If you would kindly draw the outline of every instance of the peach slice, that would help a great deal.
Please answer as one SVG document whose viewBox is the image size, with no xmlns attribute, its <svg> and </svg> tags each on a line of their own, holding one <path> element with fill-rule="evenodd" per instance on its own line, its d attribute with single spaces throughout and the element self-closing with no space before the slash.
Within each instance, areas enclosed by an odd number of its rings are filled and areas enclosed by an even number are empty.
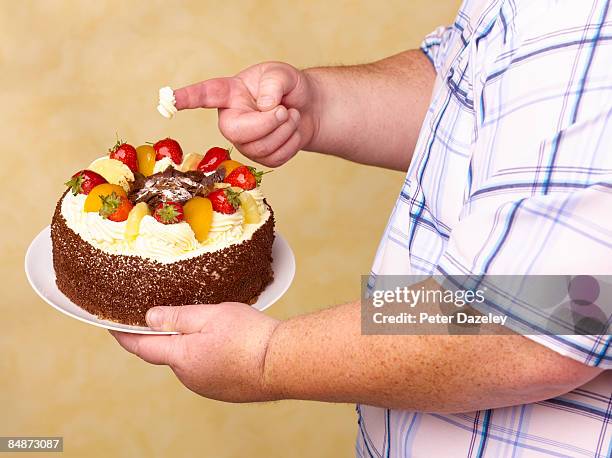
<svg viewBox="0 0 612 458">
<path fill-rule="evenodd" d="M 144 144 L 146 145 L 141 145 L 136 148 L 137 153 L 138 165 L 139 172 L 145 176 L 149 176 L 153 174 L 154 169 L 156 160 L 156 153 L 153 147 L 150 145 Z"/>
<path fill-rule="evenodd" d="M 183 206 L 185 221 L 189 224 L 193 231 L 197 240 L 200 242 L 204 242 L 207 238 L 211 226 L 213 214 L 212 203 L 208 198 L 202 197 L 193 197 Z"/>
<path fill-rule="evenodd" d="M 226 177 L 234 170 L 239 167 L 243 165 L 242 163 L 229 159 L 220 163 L 218 167 L 216 168 L 224 167 L 225 169 L 225 177 Z"/>
<path fill-rule="evenodd" d="M 119 185 L 108 183 L 104 183 L 93 188 L 87 196 L 84 205 L 84 212 L 99 212 L 103 203 L 101 197 L 105 197 L 110 195 L 114 192 L 119 196 L 127 197 L 125 190 Z"/>
</svg>

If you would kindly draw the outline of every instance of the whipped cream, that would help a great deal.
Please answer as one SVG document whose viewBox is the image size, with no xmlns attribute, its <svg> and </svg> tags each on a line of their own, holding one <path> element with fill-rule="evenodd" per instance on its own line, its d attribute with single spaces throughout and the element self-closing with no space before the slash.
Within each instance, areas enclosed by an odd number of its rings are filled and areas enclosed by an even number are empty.
<svg viewBox="0 0 612 458">
<path fill-rule="evenodd" d="M 97 212 L 87 212 L 83 211 L 86 195 L 81 194 L 75 195 L 69 192 L 64 197 L 61 204 L 61 213 L 66 221 L 67 226 L 93 246 L 109 254 L 137 256 L 166 264 L 195 257 L 207 252 L 213 252 L 250 239 L 256 230 L 262 226 L 270 217 L 271 213 L 266 206 L 260 222 L 256 224 L 243 224 L 243 215 L 241 209 L 230 215 L 214 212 L 209 236 L 204 243 L 198 242 L 189 224 L 185 222 L 167 225 L 161 223 L 149 215 L 142 218 L 139 234 L 133 242 L 126 241 L 124 235 L 126 222 L 115 222 L 102 218 Z"/>
<path fill-rule="evenodd" d="M 198 248 L 198 243 L 192 230 L 188 223 L 184 222 L 166 225 L 158 222 L 153 216 L 146 215 L 142 220 L 140 224 L 139 234 L 132 245 L 133 250 L 141 255 L 145 255 L 153 259 L 162 258 L 169 258 L 190 252 Z"/>
<path fill-rule="evenodd" d="M 225 214 L 217 212 L 213 212 L 213 215 L 210 230 L 205 244 L 221 244 L 240 239 L 243 233 L 243 221 L 244 219 L 242 209 L 239 208 L 234 214 Z"/>
<path fill-rule="evenodd" d="M 175 105 L 176 101 L 173 89 L 167 86 L 163 87 L 159 90 L 159 101 L 157 109 L 161 115 L 170 120 L 178 111 Z"/>
<path fill-rule="evenodd" d="M 67 222 L 70 221 L 69 227 L 79 234 L 82 238 L 88 241 L 93 245 L 105 251 L 114 252 L 124 251 L 129 246 L 124 237 L 126 222 L 114 222 L 110 220 L 102 218 L 97 212 L 85 212 L 83 209 L 87 196 L 83 194 L 77 194 L 76 196 L 69 192 L 62 201 L 61 212 Z"/>
<path fill-rule="evenodd" d="M 154 166 L 153 173 L 153 174 L 157 173 L 162 172 L 165 170 L 169 167 L 174 167 L 178 169 L 170 158 L 166 156 L 161 159 L 156 161 Z"/>
</svg>

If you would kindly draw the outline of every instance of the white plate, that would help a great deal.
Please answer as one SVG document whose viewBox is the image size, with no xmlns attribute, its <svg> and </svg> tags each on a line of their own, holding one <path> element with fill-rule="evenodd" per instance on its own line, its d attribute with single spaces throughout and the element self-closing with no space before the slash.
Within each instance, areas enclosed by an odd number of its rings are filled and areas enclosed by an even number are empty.
<svg viewBox="0 0 612 458">
<path fill-rule="evenodd" d="M 154 331 L 147 327 L 133 326 L 100 319 L 81 308 L 68 299 L 58 288 L 55 281 L 55 273 L 52 260 L 52 245 L 49 225 L 34 238 L 27 251 L 25 258 L 25 272 L 32 287 L 41 298 L 60 312 L 83 322 L 107 329 L 131 333 L 144 334 L 176 334 L 173 332 L 166 332 Z M 272 249 L 274 280 L 260 295 L 253 307 L 259 310 L 263 310 L 269 307 L 281 297 L 287 290 L 292 282 L 295 272 L 295 259 L 288 242 L 277 232 Z"/>
</svg>

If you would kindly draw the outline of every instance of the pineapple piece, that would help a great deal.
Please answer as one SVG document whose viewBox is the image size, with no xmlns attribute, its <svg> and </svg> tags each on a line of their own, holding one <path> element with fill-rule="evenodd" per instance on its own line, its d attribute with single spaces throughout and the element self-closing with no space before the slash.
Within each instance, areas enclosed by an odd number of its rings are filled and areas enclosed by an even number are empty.
<svg viewBox="0 0 612 458">
<path fill-rule="evenodd" d="M 144 202 L 140 202 L 133 207 L 128 216 L 127 221 L 125 228 L 125 239 L 130 242 L 134 241 L 137 237 L 139 233 L 139 228 L 141 222 L 145 215 L 150 215 L 150 211 L 147 204 Z"/>
<path fill-rule="evenodd" d="M 196 170 L 198 165 L 202 159 L 203 155 L 196 153 L 187 154 L 180 167 L 180 171 L 184 172 Z"/>
<path fill-rule="evenodd" d="M 185 221 L 189 224 L 195 235 L 196 239 L 200 242 L 204 242 L 208 236 L 212 222 L 213 212 L 212 203 L 208 198 L 202 197 L 193 197 L 183 206 Z"/>
<path fill-rule="evenodd" d="M 240 192 L 239 196 L 240 204 L 243 212 L 244 218 L 244 224 L 258 224 L 261 220 L 261 216 L 257 204 L 255 200 L 251 195 L 246 192 Z"/>
<path fill-rule="evenodd" d="M 98 159 L 91 163 L 88 169 L 93 171 L 99 174 L 107 180 L 107 182 L 113 184 L 121 186 L 128 193 L 130 186 L 130 182 L 134 181 L 134 175 L 127 165 L 118 160 L 105 157 Z"/>
</svg>

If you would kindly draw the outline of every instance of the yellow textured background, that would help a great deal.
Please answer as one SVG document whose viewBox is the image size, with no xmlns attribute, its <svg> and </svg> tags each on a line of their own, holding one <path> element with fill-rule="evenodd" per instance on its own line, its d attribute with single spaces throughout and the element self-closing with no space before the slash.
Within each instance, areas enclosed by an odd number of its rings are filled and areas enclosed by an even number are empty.
<svg viewBox="0 0 612 458">
<path fill-rule="evenodd" d="M 400 0 L 377 2 L 313 0 L 306 2 L 271 1 L 75 1 L 69 2 L 0 0 L 0 155 L 0 218 L 2 330 L 0 334 L 0 435 L 63 435 L 66 457 L 144 456 L 270 457 L 351 456 L 356 428 L 353 406 L 290 402 L 255 405 L 232 405 L 203 399 L 183 388 L 167 368 L 151 366 L 122 351 L 106 331 L 69 319 L 42 302 L 28 286 L 23 270 L 23 257 L 30 240 L 47 224 L 68 176 L 105 152 L 114 142 L 115 133 L 135 144 L 168 136 L 179 139 L 187 153 L 226 143 L 217 131 L 215 111 L 185 112 L 168 122 L 154 110 L 159 86 L 179 86 L 210 77 L 232 74 L 249 65 L 264 60 L 283 60 L 298 66 L 362 63 L 418 45 L 423 35 L 436 26 L 451 21 L 459 1 Z M 315 154 L 304 153 L 265 179 L 264 189 L 276 212 L 279 230 L 291 241 L 297 260 L 297 274 L 290 291 L 268 312 L 280 319 L 355 298 L 359 293 L 359 275 L 367 273 L 379 238 L 402 181 L 403 174 L 359 166 Z"/>
</svg>

